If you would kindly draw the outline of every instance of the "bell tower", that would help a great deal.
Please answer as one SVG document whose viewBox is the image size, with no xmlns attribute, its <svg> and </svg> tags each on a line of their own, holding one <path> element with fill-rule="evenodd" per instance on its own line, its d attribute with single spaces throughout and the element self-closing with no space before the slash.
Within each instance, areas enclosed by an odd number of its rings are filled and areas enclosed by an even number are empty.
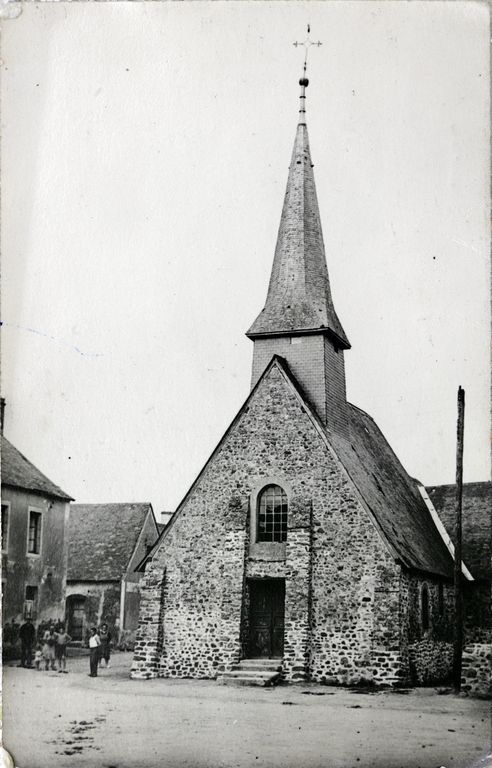
<svg viewBox="0 0 492 768">
<path fill-rule="evenodd" d="M 247 336 L 254 341 L 252 387 L 256 383 L 275 353 L 286 359 L 294 375 L 304 390 L 305 396 L 328 429 L 344 435 L 348 432 L 343 351 L 351 347 L 334 308 L 329 281 L 306 122 L 306 89 L 309 83 L 306 74 L 308 47 L 322 43 L 312 43 L 308 38 L 302 45 L 306 47 L 303 75 L 299 82 L 301 87 L 299 117 L 291 160 L 272 269 L 265 306 L 247 332 Z"/>
</svg>

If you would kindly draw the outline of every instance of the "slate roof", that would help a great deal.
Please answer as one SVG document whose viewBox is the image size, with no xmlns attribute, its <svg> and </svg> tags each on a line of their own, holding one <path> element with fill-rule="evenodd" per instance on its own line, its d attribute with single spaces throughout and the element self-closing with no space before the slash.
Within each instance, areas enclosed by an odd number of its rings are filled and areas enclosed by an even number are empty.
<svg viewBox="0 0 492 768">
<path fill-rule="evenodd" d="M 301 388 L 284 359 L 274 354 L 271 361 L 178 507 L 176 513 L 152 550 L 138 568 L 143 568 L 176 520 L 188 496 L 232 429 L 248 406 L 261 382 L 274 365 L 278 366 L 293 387 L 308 414 L 329 448 L 333 450 L 345 468 L 376 526 L 396 560 L 408 568 L 453 578 L 453 560 L 420 493 L 417 481 L 409 476 L 372 418 L 362 410 L 348 403 L 350 431 L 350 439 L 329 432 L 306 400 Z"/>
<path fill-rule="evenodd" d="M 8 486 L 38 493 L 71 502 L 72 498 L 50 480 L 39 470 L 22 454 L 2 435 L 1 444 L 1 479 L 2 485 Z"/>
<path fill-rule="evenodd" d="M 107 504 L 73 504 L 70 509 L 69 524 L 69 546 L 67 579 L 73 581 L 107 581 L 120 580 L 128 565 L 147 515 L 152 508 L 150 503 L 109 503 Z"/>
<path fill-rule="evenodd" d="M 341 348 L 349 348 L 350 344 L 335 311 L 332 298 L 326 262 L 323 238 L 310 151 L 307 126 L 301 122 L 297 127 L 268 292 L 265 306 L 246 334 L 251 338 L 295 332 L 327 332 L 335 338 Z"/>
<path fill-rule="evenodd" d="M 367 413 L 348 403 L 350 422 L 350 440 L 331 434 L 329 439 L 337 454 L 351 478 L 384 537 L 396 555 L 396 559 L 406 567 L 449 577 L 453 576 L 453 561 L 420 493 L 417 481 L 409 476 L 374 420 Z"/>
<path fill-rule="evenodd" d="M 490 579 L 492 575 L 491 553 L 492 535 L 492 482 L 485 482 L 463 483 L 462 522 L 462 552 L 463 558 L 475 579 Z M 427 488 L 428 494 L 450 537 L 454 542 L 455 512 L 455 498 L 456 486 L 452 484 L 437 486 L 431 486 Z"/>
</svg>

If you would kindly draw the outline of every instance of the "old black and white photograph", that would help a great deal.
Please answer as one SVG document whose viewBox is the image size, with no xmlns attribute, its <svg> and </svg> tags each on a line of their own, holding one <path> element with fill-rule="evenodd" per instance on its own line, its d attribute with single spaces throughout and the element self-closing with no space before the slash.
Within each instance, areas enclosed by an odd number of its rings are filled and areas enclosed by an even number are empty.
<svg viewBox="0 0 492 768">
<path fill-rule="evenodd" d="M 487 2 L 370 0 L 247 0 L 70 2 L 5 0 L 1 9 L 1 286 L 2 292 L 1 475 L 3 763 L 11 768 L 490 768 L 491 643 L 490 280 L 490 11 Z"/>
</svg>

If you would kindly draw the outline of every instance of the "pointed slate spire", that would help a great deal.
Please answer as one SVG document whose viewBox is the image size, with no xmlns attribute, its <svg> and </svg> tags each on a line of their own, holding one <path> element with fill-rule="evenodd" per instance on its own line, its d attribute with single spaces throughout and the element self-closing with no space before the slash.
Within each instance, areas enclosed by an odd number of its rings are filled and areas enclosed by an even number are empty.
<svg viewBox="0 0 492 768">
<path fill-rule="evenodd" d="M 245 335 L 253 339 L 266 336 L 313 332 L 330 334 L 340 348 L 350 348 L 350 344 L 335 311 L 332 299 L 325 256 L 324 246 L 305 116 L 305 89 L 309 82 L 305 75 L 300 81 L 301 89 L 299 118 L 289 172 L 273 265 L 265 307 Z"/>
</svg>

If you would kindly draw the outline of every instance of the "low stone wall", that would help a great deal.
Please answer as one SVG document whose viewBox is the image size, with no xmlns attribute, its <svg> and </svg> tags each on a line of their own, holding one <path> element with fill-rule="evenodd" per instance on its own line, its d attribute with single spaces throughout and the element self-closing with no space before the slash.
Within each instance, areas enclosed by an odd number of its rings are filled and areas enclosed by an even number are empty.
<svg viewBox="0 0 492 768">
<path fill-rule="evenodd" d="M 425 637 L 421 640 L 413 643 L 409 645 L 410 674 L 411 682 L 420 685 L 428 685 L 445 682 L 451 677 L 453 660 L 453 647 L 451 643 L 443 641 L 438 641 L 429 637 Z"/>
<path fill-rule="evenodd" d="M 492 698 L 491 672 L 492 644 L 476 644 L 467 645 L 463 650 L 461 688 L 462 692 L 472 696 Z"/>
</svg>

